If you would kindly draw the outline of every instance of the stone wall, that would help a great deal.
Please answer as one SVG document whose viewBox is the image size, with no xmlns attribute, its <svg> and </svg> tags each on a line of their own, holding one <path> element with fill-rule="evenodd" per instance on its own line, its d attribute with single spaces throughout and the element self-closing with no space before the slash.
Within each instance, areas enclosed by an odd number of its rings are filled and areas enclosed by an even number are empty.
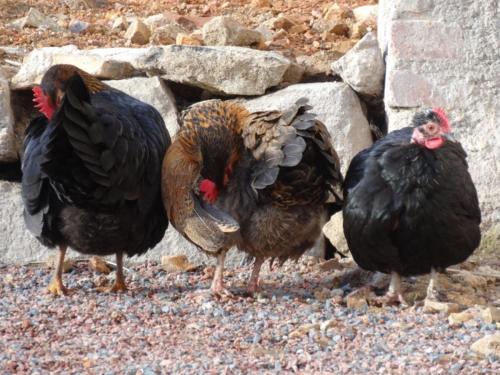
<svg viewBox="0 0 500 375">
<path fill-rule="evenodd" d="M 499 34 L 500 3 L 496 0 L 379 0 L 378 36 L 381 49 L 386 61 L 386 75 L 384 99 L 389 122 L 389 131 L 405 126 L 417 108 L 429 106 L 439 106 L 444 108 L 452 121 L 456 137 L 462 144 L 467 152 L 471 174 L 478 190 L 483 216 L 483 239 L 482 246 L 485 250 L 496 251 L 500 242 L 500 212 L 499 208 L 500 192 L 500 42 Z"/>
</svg>

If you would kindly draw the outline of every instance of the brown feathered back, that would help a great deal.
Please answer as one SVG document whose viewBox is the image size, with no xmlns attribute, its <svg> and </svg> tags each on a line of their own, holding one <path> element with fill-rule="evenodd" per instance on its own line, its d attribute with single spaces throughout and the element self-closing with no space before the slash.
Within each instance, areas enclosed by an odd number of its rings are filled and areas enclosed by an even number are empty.
<svg viewBox="0 0 500 375">
<path fill-rule="evenodd" d="M 232 245 L 229 235 L 240 227 L 220 212 L 206 213 L 198 187 L 203 174 L 208 173 L 218 176 L 223 175 L 228 164 L 238 170 L 242 168 L 239 162 L 242 158 L 254 160 L 245 166 L 249 171 L 238 171 L 238 176 L 250 175 L 250 189 L 233 202 L 232 198 L 224 197 L 224 207 L 232 217 L 241 218 L 251 215 L 251 207 L 255 207 L 258 201 L 266 202 L 285 207 L 289 207 L 326 204 L 330 194 L 332 202 L 341 200 L 340 188 L 342 181 L 338 156 L 332 146 L 329 134 L 325 126 L 310 112 L 305 99 L 301 99 L 286 111 L 276 111 L 249 113 L 241 104 L 229 101 L 212 100 L 191 107 L 182 117 L 182 126 L 166 155 L 163 164 L 163 199 L 170 220 L 182 234 L 205 250 L 214 251 L 219 244 Z M 243 207 L 242 198 L 255 202 Z M 230 182 L 227 188 L 242 190 Z"/>
<path fill-rule="evenodd" d="M 252 186 L 258 190 L 266 189 L 267 194 L 277 203 L 286 205 L 320 203 L 325 200 L 325 194 L 327 190 L 331 191 L 338 200 L 341 196 L 341 188 L 342 176 L 340 172 L 340 164 L 338 156 L 332 145 L 330 136 L 324 124 L 316 119 L 315 114 L 308 112 L 311 108 L 307 104 L 307 99 L 301 98 L 285 112 L 275 111 L 253 113 L 247 117 L 242 134 L 245 146 L 259 163 L 253 172 Z"/>
</svg>

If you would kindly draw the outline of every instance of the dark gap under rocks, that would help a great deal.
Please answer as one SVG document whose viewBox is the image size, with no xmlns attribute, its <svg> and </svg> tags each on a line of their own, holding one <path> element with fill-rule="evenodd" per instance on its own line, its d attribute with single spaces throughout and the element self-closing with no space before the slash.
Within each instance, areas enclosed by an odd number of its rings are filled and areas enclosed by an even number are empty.
<svg viewBox="0 0 500 375">
<path fill-rule="evenodd" d="M 21 180 L 22 175 L 21 168 L 21 163 L 18 159 L 18 161 L 10 162 L 0 162 L 0 180 L 7 181 L 16 182 L 20 182 Z"/>
</svg>

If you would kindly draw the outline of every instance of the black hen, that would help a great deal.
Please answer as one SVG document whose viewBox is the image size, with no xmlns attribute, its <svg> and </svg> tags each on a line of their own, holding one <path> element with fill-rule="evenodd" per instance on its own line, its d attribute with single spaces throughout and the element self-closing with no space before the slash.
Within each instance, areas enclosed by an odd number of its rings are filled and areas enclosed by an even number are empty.
<svg viewBox="0 0 500 375">
<path fill-rule="evenodd" d="M 393 274 L 387 298 L 391 301 L 404 301 L 401 293 L 399 276 L 416 275 L 431 273 L 432 277 L 428 290 L 428 297 L 435 297 L 436 272 L 466 260 L 480 244 L 480 227 L 481 217 L 476 190 L 469 174 L 465 150 L 450 136 L 451 128 L 443 111 L 438 109 L 419 112 L 414 117 L 412 126 L 394 131 L 357 155 L 351 162 L 344 184 L 345 205 L 343 210 L 345 235 L 354 260 L 364 269 Z"/>
<path fill-rule="evenodd" d="M 122 268 L 122 258 L 123 252 L 130 256 L 143 253 L 157 244 L 163 236 L 168 224 L 162 205 L 160 187 L 161 161 L 171 141 L 161 116 L 153 107 L 104 84 L 94 77 L 71 65 L 56 65 L 49 69 L 42 79 L 41 86 L 34 89 L 36 105 L 44 115 L 33 120 L 26 130 L 24 158 L 22 164 L 22 195 L 25 207 L 24 216 L 27 227 L 44 246 L 52 247 L 59 246 L 59 263 L 49 290 L 53 294 L 65 294 L 67 290 L 62 283 L 61 270 L 67 246 L 82 253 L 104 255 L 117 254 L 117 276 L 112 291 L 126 291 Z"/>
</svg>

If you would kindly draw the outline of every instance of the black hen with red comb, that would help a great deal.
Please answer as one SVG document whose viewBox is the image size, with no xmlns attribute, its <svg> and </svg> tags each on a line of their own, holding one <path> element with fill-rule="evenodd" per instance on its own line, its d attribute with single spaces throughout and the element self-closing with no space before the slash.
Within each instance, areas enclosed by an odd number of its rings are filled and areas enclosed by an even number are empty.
<svg viewBox="0 0 500 375">
<path fill-rule="evenodd" d="M 27 228 L 46 246 L 59 248 L 59 265 L 48 291 L 54 294 L 65 294 L 66 290 L 61 279 L 61 267 L 68 246 L 81 253 L 102 255 L 117 254 L 117 276 L 113 291 L 125 290 L 122 268 L 122 253 L 131 256 L 143 253 L 157 244 L 164 235 L 168 222 L 162 207 L 160 187 L 161 161 L 170 143 L 170 138 L 160 114 L 151 106 L 106 85 L 94 77 L 71 65 L 55 65 L 47 71 L 42 80 L 41 86 L 34 89 L 34 103 L 43 115 L 33 121 L 26 130 L 24 158 L 22 164 L 22 195 L 25 209 L 24 215 Z"/>
<path fill-rule="evenodd" d="M 436 298 L 436 272 L 441 271 L 452 265 L 465 261 L 479 245 L 481 236 L 480 229 L 481 216 L 476 190 L 468 170 L 465 152 L 460 144 L 453 139 L 448 119 L 441 109 L 429 109 L 418 113 L 414 116 L 412 126 L 392 132 L 369 148 L 361 152 L 352 160 L 345 179 L 344 188 L 345 205 L 343 211 L 345 236 L 354 259 L 364 269 L 392 274 L 392 280 L 386 300 L 403 302 L 399 276 L 416 275 L 431 273 L 432 277 L 428 290 L 428 297 Z"/>
</svg>

